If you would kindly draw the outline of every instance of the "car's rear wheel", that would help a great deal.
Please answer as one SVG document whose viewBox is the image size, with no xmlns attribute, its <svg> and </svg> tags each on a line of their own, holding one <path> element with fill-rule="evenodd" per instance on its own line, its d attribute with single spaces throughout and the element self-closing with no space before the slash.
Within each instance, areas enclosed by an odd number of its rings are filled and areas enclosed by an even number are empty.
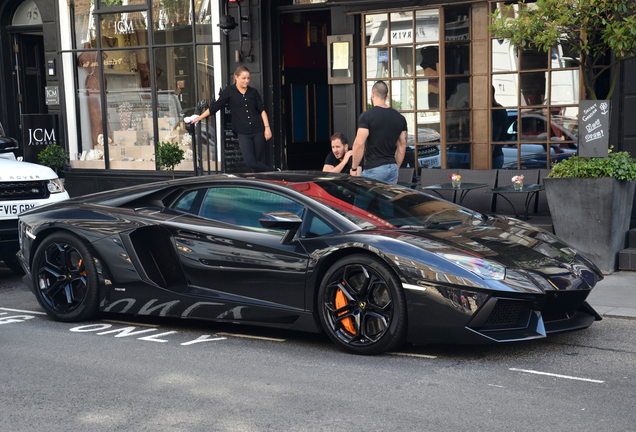
<svg viewBox="0 0 636 432">
<path fill-rule="evenodd" d="M 38 247 L 33 260 L 32 273 L 36 295 L 39 303 L 50 316 L 57 320 L 70 322 L 89 319 L 97 313 L 98 307 L 98 279 L 94 259 L 84 242 L 74 235 L 67 233 L 56 233 L 46 238 Z"/>
<path fill-rule="evenodd" d="M 379 259 L 361 254 L 356 254 L 339 260 L 326 273 L 321 284 L 318 295 L 319 316 L 323 327 L 331 339 L 343 350 L 357 354 L 375 354 L 394 349 L 404 342 L 407 328 L 406 303 L 398 279 L 388 266 Z"/>
</svg>

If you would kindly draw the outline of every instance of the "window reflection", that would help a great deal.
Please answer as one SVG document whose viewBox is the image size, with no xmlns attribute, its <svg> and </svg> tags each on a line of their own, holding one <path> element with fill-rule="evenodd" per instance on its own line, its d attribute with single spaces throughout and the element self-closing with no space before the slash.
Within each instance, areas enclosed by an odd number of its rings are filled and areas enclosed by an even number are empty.
<svg viewBox="0 0 636 432">
<path fill-rule="evenodd" d="M 493 39 L 491 43 L 492 61 L 492 67 L 491 69 L 493 73 L 498 72 L 509 72 L 518 70 L 517 64 L 518 62 L 518 50 L 508 40 L 502 39 Z"/>
<path fill-rule="evenodd" d="M 518 74 L 497 74 L 492 76 L 492 84 L 495 89 L 494 99 L 503 107 L 516 107 L 518 103 L 517 97 L 518 97 Z"/>
<path fill-rule="evenodd" d="M 447 45 L 445 50 L 446 60 L 446 75 L 466 75 L 470 73 L 470 48 L 469 44 L 456 44 L 452 45 Z"/>
<path fill-rule="evenodd" d="M 417 75 L 432 76 L 437 76 L 439 69 L 439 48 L 437 44 L 433 45 L 425 45 L 416 48 L 416 65 Z"/>
<path fill-rule="evenodd" d="M 470 144 L 464 144 L 462 145 L 450 145 L 446 146 L 446 162 L 447 168 L 470 168 L 470 156 L 471 148 Z"/>
<path fill-rule="evenodd" d="M 439 40 L 439 12 L 436 8 L 431 10 L 420 10 L 416 11 L 416 21 L 415 25 L 416 31 L 416 42 L 420 43 L 423 42 L 431 42 Z"/>
<path fill-rule="evenodd" d="M 366 48 L 366 56 L 367 72 L 366 77 L 369 79 L 376 79 L 388 77 L 388 50 L 386 46 L 381 48 Z"/>
<path fill-rule="evenodd" d="M 451 142 L 470 141 L 470 111 L 466 110 L 464 111 L 450 111 L 446 113 L 446 141 Z"/>
<path fill-rule="evenodd" d="M 396 44 L 413 43 L 413 11 L 407 11 L 405 12 L 390 13 L 391 23 L 391 44 Z"/>
<path fill-rule="evenodd" d="M 445 40 L 450 41 L 469 40 L 470 38 L 469 18 L 470 6 L 458 6 L 456 7 L 449 7 L 445 8 Z"/>
<path fill-rule="evenodd" d="M 526 49 L 521 51 L 520 56 L 520 70 L 525 71 L 539 69 L 544 69 L 548 68 L 548 54 L 546 53 L 535 50 Z"/>
<path fill-rule="evenodd" d="M 546 101 L 546 95 L 547 85 L 546 80 L 547 76 L 547 72 L 532 72 L 528 73 L 523 73 L 519 74 L 520 88 L 521 104 L 529 106 L 536 105 L 543 105 Z"/>
<path fill-rule="evenodd" d="M 216 154 L 216 126 L 211 116 L 200 122 L 200 126 L 197 130 L 196 142 L 201 144 L 200 148 L 201 152 L 203 166 L 203 170 L 210 172 L 215 171 L 219 168 L 216 163 L 217 159 Z M 214 81 L 213 50 L 213 46 L 197 46 L 197 68 L 199 88 L 199 100 L 208 101 L 212 100 L 209 93 L 215 89 Z"/>
<path fill-rule="evenodd" d="M 412 110 L 414 107 L 414 97 L 413 80 L 395 80 L 391 82 L 391 101 L 390 106 L 395 109 L 400 110 Z"/>
<path fill-rule="evenodd" d="M 201 43 L 212 43 L 211 11 L 212 3 L 209 1 L 195 1 L 195 9 L 194 13 L 195 17 L 196 37 L 196 42 Z"/>
<path fill-rule="evenodd" d="M 551 72 L 550 97 L 550 103 L 553 105 L 560 104 L 564 105 L 571 104 L 578 104 L 580 99 L 579 88 L 579 69 L 572 69 L 570 70 L 555 71 Z"/>
<path fill-rule="evenodd" d="M 467 76 L 466 78 L 446 78 L 446 108 L 452 109 L 465 108 L 470 107 L 470 80 Z"/>
<path fill-rule="evenodd" d="M 90 48 L 97 48 L 97 43 L 95 37 L 96 32 L 95 23 L 93 12 L 95 8 L 94 0 L 75 0 L 75 11 L 74 15 L 76 48 L 81 49 L 85 47 Z"/>
<path fill-rule="evenodd" d="M 388 41 L 387 31 L 388 31 L 387 14 L 376 14 L 374 15 L 366 15 L 365 20 L 365 26 L 366 36 L 365 40 L 367 46 L 372 45 L 379 45 L 386 44 Z"/>
<path fill-rule="evenodd" d="M 392 78 L 407 77 L 412 76 L 413 70 L 413 55 L 412 46 L 407 46 L 405 47 L 393 47 L 391 50 L 392 67 L 391 74 Z"/>
<path fill-rule="evenodd" d="M 417 110 L 439 109 L 439 78 L 432 78 L 428 79 L 417 79 Z"/>
<path fill-rule="evenodd" d="M 192 25 L 189 1 L 159 0 L 152 0 L 153 20 L 154 44 L 160 44 L 187 43 L 192 42 Z"/>
</svg>

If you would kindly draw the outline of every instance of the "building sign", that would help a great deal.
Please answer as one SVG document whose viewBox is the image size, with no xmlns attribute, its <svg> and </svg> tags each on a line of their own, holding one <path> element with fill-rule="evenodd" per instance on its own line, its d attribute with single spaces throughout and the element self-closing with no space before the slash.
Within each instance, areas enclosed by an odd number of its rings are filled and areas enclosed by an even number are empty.
<svg viewBox="0 0 636 432">
<path fill-rule="evenodd" d="M 58 114 L 22 114 L 22 139 L 24 154 L 24 160 L 28 162 L 38 163 L 37 154 L 48 145 L 58 144 L 59 137 Z"/>
<path fill-rule="evenodd" d="M 578 155 L 582 157 L 608 157 L 609 137 L 610 109 L 610 100 L 581 100 L 579 106 L 579 128 Z"/>
<path fill-rule="evenodd" d="M 59 105 L 59 87 L 57 86 L 46 86 L 45 89 L 45 100 L 46 105 Z"/>
</svg>

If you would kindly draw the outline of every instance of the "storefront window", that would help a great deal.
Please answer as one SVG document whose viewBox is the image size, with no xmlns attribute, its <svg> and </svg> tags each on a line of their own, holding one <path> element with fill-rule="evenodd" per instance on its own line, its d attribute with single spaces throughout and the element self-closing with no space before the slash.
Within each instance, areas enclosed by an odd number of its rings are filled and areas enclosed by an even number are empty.
<svg viewBox="0 0 636 432">
<path fill-rule="evenodd" d="M 175 168 L 193 172 L 196 150 L 191 136 L 185 129 L 184 117 L 194 114 L 201 100 L 209 101 L 213 88 L 213 45 L 194 46 L 193 36 L 195 29 L 198 41 L 209 41 L 211 37 L 210 23 L 210 2 L 180 0 L 126 1 L 122 2 L 101 0 L 101 9 L 96 9 L 93 0 L 68 0 L 75 21 L 75 45 L 79 51 L 62 53 L 75 59 L 78 87 L 75 93 L 75 104 L 68 103 L 78 114 L 68 121 L 78 124 L 78 142 L 72 146 L 71 160 L 73 168 L 102 168 L 136 170 L 156 170 L 155 153 L 159 142 L 177 143 L 185 153 L 185 161 Z M 202 170 L 217 171 L 215 126 L 208 122 L 200 128 Z M 135 9 L 127 12 L 108 13 L 110 6 L 128 6 L 137 5 Z M 192 10 L 196 11 L 196 29 L 192 27 Z M 150 43 L 149 32 L 153 30 L 154 45 Z M 149 10 L 139 10 L 139 5 L 149 5 Z"/>
<path fill-rule="evenodd" d="M 187 43 L 192 42 L 192 36 L 191 6 L 189 1 L 177 0 L 152 0 L 154 40 L 155 44 L 164 44 Z"/>
<path fill-rule="evenodd" d="M 403 10 L 384 14 L 369 14 L 364 17 L 365 25 L 366 101 L 370 99 L 371 86 L 379 79 L 387 82 L 390 91 L 388 103 L 406 117 L 409 129 L 408 143 L 421 148 L 426 155 L 421 157 L 419 149 L 412 153 L 417 160 L 404 162 L 411 166 L 426 167 L 440 167 L 445 158 L 448 167 L 470 167 L 470 111 L 471 107 L 470 74 L 470 6 L 456 6 L 444 8 L 444 28 L 440 29 L 440 9 Z M 453 145 L 453 159 L 449 158 L 447 143 L 460 143 L 467 145 Z M 443 50 L 445 63 L 440 65 L 440 54 Z"/>
<path fill-rule="evenodd" d="M 496 166 L 493 158 L 493 168 L 529 169 L 548 168 L 554 163 L 576 154 L 578 135 L 578 105 L 580 98 L 579 70 L 569 53 L 561 46 L 554 46 L 548 53 L 527 49 L 523 50 L 513 46 L 506 40 L 493 38 L 490 45 L 492 50 L 491 80 L 494 93 L 492 97 L 491 126 L 493 131 L 500 129 L 504 131 L 497 137 L 493 136 L 490 144 L 495 148 L 494 142 L 508 142 L 504 145 L 496 144 L 504 151 L 503 165 Z M 513 6 L 517 11 L 519 7 L 537 7 L 533 4 Z M 497 4 L 493 4 L 493 12 L 498 13 Z M 497 123 L 505 121 L 505 125 L 501 128 Z"/>
<path fill-rule="evenodd" d="M 212 41 L 211 9 L 212 5 L 211 1 L 204 1 L 198 0 L 194 2 L 195 4 L 195 9 L 194 14 L 195 18 L 196 40 L 197 43 L 211 43 Z"/>
</svg>

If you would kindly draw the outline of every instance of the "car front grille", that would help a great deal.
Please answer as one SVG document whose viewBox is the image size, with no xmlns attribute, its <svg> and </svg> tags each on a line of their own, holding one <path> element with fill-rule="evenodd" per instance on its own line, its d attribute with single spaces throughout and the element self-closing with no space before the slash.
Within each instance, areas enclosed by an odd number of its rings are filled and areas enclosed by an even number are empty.
<svg viewBox="0 0 636 432">
<path fill-rule="evenodd" d="M 497 300 L 497 302 L 486 323 L 486 326 L 508 326 L 517 324 L 519 320 L 521 313 L 526 306 L 528 305 L 521 301 L 505 300 Z"/>
<path fill-rule="evenodd" d="M 50 195 L 45 181 L 19 181 L 17 182 L 0 182 L 0 201 L 15 200 L 25 200 L 46 198 Z"/>
</svg>

